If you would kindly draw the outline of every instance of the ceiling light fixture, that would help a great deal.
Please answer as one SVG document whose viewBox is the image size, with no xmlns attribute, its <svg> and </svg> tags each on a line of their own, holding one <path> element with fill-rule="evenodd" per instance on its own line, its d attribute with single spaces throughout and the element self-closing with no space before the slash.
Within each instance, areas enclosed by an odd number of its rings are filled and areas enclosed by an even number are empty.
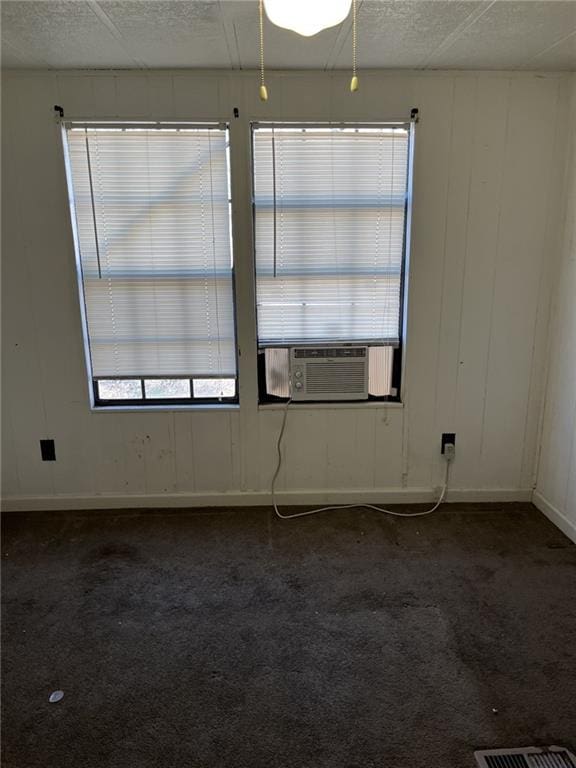
<svg viewBox="0 0 576 768">
<path fill-rule="evenodd" d="M 264 7 L 269 20 L 276 25 L 293 31 L 303 36 L 309 37 L 340 23 L 348 16 L 352 5 L 352 0 L 264 0 Z"/>
<path fill-rule="evenodd" d="M 259 94 L 262 101 L 268 101 L 268 91 L 265 83 L 264 64 L 264 10 L 271 22 L 278 26 L 295 32 L 303 36 L 310 37 L 325 29 L 332 27 L 343 22 L 352 10 L 352 54 L 353 62 L 350 86 L 351 93 L 357 91 L 359 86 L 357 74 L 357 33 L 356 22 L 357 0 L 259 0 L 260 65 L 260 81 Z"/>
</svg>

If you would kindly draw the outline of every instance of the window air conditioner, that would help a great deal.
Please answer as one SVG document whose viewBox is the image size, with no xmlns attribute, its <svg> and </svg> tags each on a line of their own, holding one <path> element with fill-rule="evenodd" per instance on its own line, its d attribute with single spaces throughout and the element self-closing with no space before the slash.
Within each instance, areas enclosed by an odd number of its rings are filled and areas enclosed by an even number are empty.
<svg viewBox="0 0 576 768">
<path fill-rule="evenodd" d="M 351 400 L 364 400 L 368 398 L 368 348 L 360 346 L 333 346 L 329 347 L 295 347 L 290 349 L 290 369 L 291 397 L 293 401 L 313 401 L 330 400 L 334 401 Z"/>
</svg>

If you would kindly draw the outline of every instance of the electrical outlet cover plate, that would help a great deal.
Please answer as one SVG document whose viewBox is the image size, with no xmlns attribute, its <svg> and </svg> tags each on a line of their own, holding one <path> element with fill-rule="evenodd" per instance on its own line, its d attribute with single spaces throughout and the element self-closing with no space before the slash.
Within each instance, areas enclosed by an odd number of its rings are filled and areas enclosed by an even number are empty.
<svg viewBox="0 0 576 768">
<path fill-rule="evenodd" d="M 448 444 L 456 445 L 456 433 L 442 433 L 441 440 L 441 454 L 444 455 L 445 453 L 445 446 Z"/>
<path fill-rule="evenodd" d="M 41 457 L 42 461 L 56 461 L 55 447 L 55 443 L 53 439 L 41 439 L 40 441 Z"/>
</svg>

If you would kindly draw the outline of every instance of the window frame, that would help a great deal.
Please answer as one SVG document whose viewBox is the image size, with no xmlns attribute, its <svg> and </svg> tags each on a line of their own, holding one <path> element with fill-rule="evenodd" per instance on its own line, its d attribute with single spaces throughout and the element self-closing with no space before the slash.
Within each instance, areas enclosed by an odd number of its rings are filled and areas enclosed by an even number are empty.
<svg viewBox="0 0 576 768">
<path fill-rule="evenodd" d="M 101 412 L 125 409 L 147 411 L 156 409 L 187 408 L 192 409 L 203 406 L 214 408 L 237 407 L 239 403 L 239 350 L 237 320 L 237 300 L 235 271 L 236 263 L 234 251 L 233 233 L 231 151 L 231 134 L 229 121 L 216 120 L 206 121 L 140 120 L 108 120 L 96 119 L 92 120 L 67 118 L 60 121 L 60 129 L 65 172 L 69 213 L 72 231 L 77 282 L 81 316 L 82 338 L 87 378 L 90 409 L 96 412 Z M 232 309 L 234 340 L 235 376 L 199 375 L 177 375 L 103 376 L 95 377 L 93 371 L 81 252 L 80 246 L 70 153 L 67 133 L 70 125 L 76 128 L 155 129 L 212 129 L 226 131 L 226 168 L 231 269 Z M 190 381 L 190 398 L 146 398 L 144 381 L 152 379 Z M 235 381 L 235 393 L 234 397 L 210 398 L 194 397 L 193 379 L 229 379 Z M 98 384 L 99 380 L 112 381 L 141 380 L 142 398 L 100 398 Z"/>
<path fill-rule="evenodd" d="M 254 303 L 257 356 L 257 380 L 258 402 L 260 406 L 284 404 L 290 402 L 291 406 L 308 407 L 320 404 L 334 406 L 350 405 L 350 401 L 293 401 L 289 398 L 269 394 L 266 389 L 265 349 L 271 345 L 261 346 L 258 335 L 258 328 L 256 238 L 255 163 L 255 131 L 259 128 L 383 128 L 404 125 L 408 131 L 408 139 L 402 256 L 400 277 L 399 302 L 398 345 L 387 345 L 356 342 L 342 342 L 341 346 L 393 346 L 393 358 L 391 380 L 391 389 L 394 394 L 383 396 L 368 395 L 367 400 L 353 402 L 356 407 L 368 404 L 403 404 L 403 391 L 407 327 L 409 274 L 413 193 L 414 152 L 416 115 L 412 114 L 408 121 L 379 121 L 373 122 L 359 121 L 292 121 L 254 120 L 250 122 L 250 166 L 253 260 Z M 316 347 L 321 342 L 276 343 L 275 348 Z M 335 342 L 325 342 L 329 346 Z"/>
<path fill-rule="evenodd" d="M 216 406 L 223 405 L 233 405 L 238 404 L 238 377 L 192 376 L 176 376 L 168 377 L 163 375 L 159 376 L 148 375 L 143 377 L 135 376 L 129 376 L 115 377 L 111 376 L 92 378 L 92 395 L 96 407 L 112 408 L 116 406 L 121 407 L 142 407 L 147 409 L 156 406 L 163 406 L 208 405 Z M 176 397 L 170 398 L 146 397 L 145 381 L 158 380 L 168 380 L 188 381 L 190 385 L 191 398 Z M 211 398 L 194 397 L 193 381 L 204 379 L 220 378 L 235 381 L 235 395 L 231 397 Z M 98 385 L 99 381 L 139 381 L 141 386 L 142 398 L 100 398 Z"/>
</svg>

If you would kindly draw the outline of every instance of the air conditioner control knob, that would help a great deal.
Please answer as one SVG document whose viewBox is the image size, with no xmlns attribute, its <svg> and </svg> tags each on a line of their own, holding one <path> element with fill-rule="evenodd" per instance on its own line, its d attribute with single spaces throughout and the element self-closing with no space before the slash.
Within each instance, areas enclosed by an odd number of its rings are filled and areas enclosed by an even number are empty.
<svg viewBox="0 0 576 768">
<path fill-rule="evenodd" d="M 295 384 L 295 388 L 299 390 L 300 388 L 301 390 L 303 386 L 302 382 L 298 381 Z"/>
<path fill-rule="evenodd" d="M 302 372 L 300 371 L 296 371 L 295 376 L 298 379 L 302 377 Z"/>
</svg>

